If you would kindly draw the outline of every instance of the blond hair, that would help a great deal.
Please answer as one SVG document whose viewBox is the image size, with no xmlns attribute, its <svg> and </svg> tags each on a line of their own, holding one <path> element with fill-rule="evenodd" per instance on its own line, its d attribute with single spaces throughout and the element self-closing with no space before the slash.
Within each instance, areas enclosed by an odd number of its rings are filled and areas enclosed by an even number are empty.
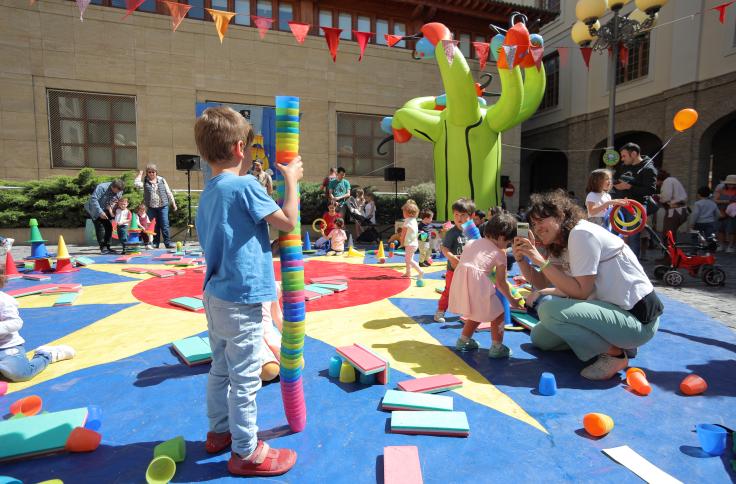
<svg viewBox="0 0 736 484">
<path fill-rule="evenodd" d="M 405 210 L 410 216 L 411 217 L 415 217 L 419 214 L 419 210 L 418 206 L 414 200 L 410 199 L 402 206 L 402 210 Z"/>
<path fill-rule="evenodd" d="M 251 126 L 242 115 L 228 107 L 221 106 L 206 109 L 196 121 L 194 130 L 197 147 L 202 157 L 210 163 L 215 164 L 224 161 L 230 161 L 232 157 L 232 146 L 239 141 L 243 141 L 247 150 L 252 143 L 254 136 Z"/>
</svg>

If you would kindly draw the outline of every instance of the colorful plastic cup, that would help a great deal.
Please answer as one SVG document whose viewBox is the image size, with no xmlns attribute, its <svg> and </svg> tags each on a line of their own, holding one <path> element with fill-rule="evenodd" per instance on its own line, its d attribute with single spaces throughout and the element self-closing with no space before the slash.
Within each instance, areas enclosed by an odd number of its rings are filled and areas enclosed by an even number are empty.
<svg viewBox="0 0 736 484">
<path fill-rule="evenodd" d="M 97 449 L 100 444 L 102 436 L 98 432 L 82 427 L 76 427 L 71 432 L 65 444 L 65 449 L 70 452 L 91 452 Z"/>
<path fill-rule="evenodd" d="M 146 479 L 149 484 L 168 484 L 174 476 L 176 472 L 176 463 L 169 456 L 162 455 L 153 459 L 149 465 L 146 472 Z"/>
<path fill-rule="evenodd" d="M 346 361 L 344 361 L 341 366 L 339 378 L 339 381 L 343 383 L 351 383 L 355 382 L 356 378 L 355 369 L 351 364 Z"/>
<path fill-rule="evenodd" d="M 15 478 L 8 476 L 0 476 L 0 484 L 24 484 L 19 480 Z"/>
<path fill-rule="evenodd" d="M 627 369 L 626 376 L 626 380 L 628 385 L 635 391 L 640 394 L 645 396 L 651 393 L 652 389 L 643 370 L 635 367 Z"/>
<path fill-rule="evenodd" d="M 375 374 L 371 374 L 367 375 L 360 373 L 359 374 L 359 382 L 362 384 L 367 385 L 371 385 L 375 384 L 376 380 Z"/>
<path fill-rule="evenodd" d="M 14 402 L 10 407 L 10 413 L 14 415 L 21 413 L 26 416 L 32 416 L 37 414 L 41 411 L 43 403 L 41 397 L 34 395 L 30 395 Z"/>
<path fill-rule="evenodd" d="M 702 450 L 712 456 L 719 456 L 723 454 L 726 448 L 727 434 L 726 430 L 716 425 L 710 424 L 698 424 L 696 427 L 696 431 Z"/>
<path fill-rule="evenodd" d="M 606 435 L 614 428 L 614 422 L 610 416 L 600 413 L 589 413 L 584 416 L 583 423 L 585 429 L 591 436 L 600 437 Z"/>
<path fill-rule="evenodd" d="M 93 431 L 97 431 L 101 428 L 102 422 L 102 409 L 98 406 L 94 405 L 90 405 L 88 408 L 88 413 L 86 421 L 84 427 Z"/>
<path fill-rule="evenodd" d="M 557 390 L 556 380 L 554 374 L 547 372 L 543 372 L 540 378 L 538 389 L 539 393 L 546 396 L 552 396 L 556 394 Z"/>
<path fill-rule="evenodd" d="M 342 359 L 338 356 L 333 356 L 330 360 L 329 370 L 328 371 L 329 377 L 334 378 L 339 378 L 340 374 L 340 370 L 342 363 Z"/>
<path fill-rule="evenodd" d="M 686 376 L 680 384 L 680 389 L 683 394 L 690 396 L 696 395 L 704 393 L 707 389 L 707 383 L 701 376 L 694 374 Z"/>
<path fill-rule="evenodd" d="M 181 435 L 174 438 L 163 442 L 154 447 L 154 457 L 167 456 L 177 463 L 184 461 L 186 457 L 186 447 L 184 438 Z"/>
</svg>

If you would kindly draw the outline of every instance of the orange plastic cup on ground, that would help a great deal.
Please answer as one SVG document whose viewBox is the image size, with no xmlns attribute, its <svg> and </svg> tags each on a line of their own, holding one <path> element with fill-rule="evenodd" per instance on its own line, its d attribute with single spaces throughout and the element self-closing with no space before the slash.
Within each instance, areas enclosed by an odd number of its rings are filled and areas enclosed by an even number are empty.
<svg viewBox="0 0 736 484">
<path fill-rule="evenodd" d="M 98 432 L 82 427 L 77 427 L 72 430 L 65 445 L 65 449 L 70 452 L 91 452 L 97 449 L 100 444 L 102 436 Z"/>
<path fill-rule="evenodd" d="M 600 413 L 589 413 L 584 416 L 583 423 L 584 428 L 591 436 L 600 437 L 606 435 L 614 428 L 614 422 L 610 416 Z"/>
<path fill-rule="evenodd" d="M 683 394 L 690 396 L 701 394 L 706 391 L 708 386 L 706 381 L 703 378 L 696 374 L 693 374 L 686 376 L 680 384 L 680 389 Z"/>
<path fill-rule="evenodd" d="M 645 396 L 651 393 L 652 389 L 649 383 L 643 370 L 635 367 L 627 369 L 626 376 L 626 380 L 628 385 L 635 391 L 640 394 Z"/>
<path fill-rule="evenodd" d="M 26 416 L 32 416 L 37 414 L 41 411 L 43 403 L 41 397 L 34 395 L 30 395 L 14 402 L 10 407 L 10 413 L 14 415 L 21 413 Z"/>
</svg>

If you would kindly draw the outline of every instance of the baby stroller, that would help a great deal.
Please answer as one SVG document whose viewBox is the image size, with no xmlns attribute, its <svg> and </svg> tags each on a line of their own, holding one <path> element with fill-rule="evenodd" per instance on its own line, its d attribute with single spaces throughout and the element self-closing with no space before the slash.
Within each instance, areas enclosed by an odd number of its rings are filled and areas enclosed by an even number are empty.
<svg viewBox="0 0 736 484">
<path fill-rule="evenodd" d="M 647 226 L 646 230 L 650 233 L 651 238 L 659 245 L 670 261 L 669 265 L 657 265 L 654 270 L 655 279 L 662 280 L 667 286 L 678 287 L 682 284 L 685 276 L 677 269 L 685 269 L 694 278 L 700 277 L 708 286 L 720 286 L 725 284 L 726 274 L 724 270 L 715 264 L 716 260 L 714 254 L 718 245 L 713 234 L 706 239 L 701 234 L 697 234 L 697 243 L 689 244 L 681 244 L 675 242 L 672 232 L 668 231 L 666 235 L 668 245 L 665 245 L 659 236 L 651 227 Z"/>
</svg>

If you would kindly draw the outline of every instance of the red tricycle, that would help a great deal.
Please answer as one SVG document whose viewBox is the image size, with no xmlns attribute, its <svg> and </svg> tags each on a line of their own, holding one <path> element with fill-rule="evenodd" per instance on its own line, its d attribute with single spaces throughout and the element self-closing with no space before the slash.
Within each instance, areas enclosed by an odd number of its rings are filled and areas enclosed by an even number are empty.
<svg viewBox="0 0 736 484">
<path fill-rule="evenodd" d="M 667 246 L 663 244 L 659 236 L 651 227 L 646 226 L 653 240 L 656 240 L 669 259 L 670 265 L 659 265 L 654 268 L 654 277 L 662 281 L 668 286 L 677 287 L 681 285 L 684 279 L 683 274 L 677 269 L 685 269 L 694 278 L 700 277 L 708 286 L 720 286 L 724 284 L 726 279 L 726 272 L 720 267 L 715 265 L 716 260 L 713 254 L 716 250 L 718 244 L 714 239 L 706 240 L 702 235 L 698 234 L 698 244 L 677 244 L 671 231 L 666 232 Z"/>
</svg>

